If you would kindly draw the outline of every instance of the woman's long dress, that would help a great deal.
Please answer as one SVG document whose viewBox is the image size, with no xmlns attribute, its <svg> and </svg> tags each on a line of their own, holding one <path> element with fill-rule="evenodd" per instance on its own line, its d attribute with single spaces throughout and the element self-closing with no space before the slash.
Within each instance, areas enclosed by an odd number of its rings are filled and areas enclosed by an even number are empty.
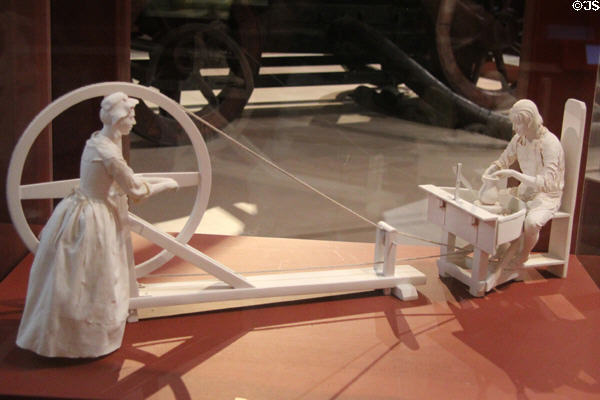
<svg viewBox="0 0 600 400">
<path fill-rule="evenodd" d="M 127 210 L 127 195 L 137 199 L 148 196 L 150 191 L 144 180 L 135 176 L 124 160 L 119 146 L 97 132 L 87 142 L 81 159 L 80 186 L 60 202 L 41 233 L 40 241 L 31 270 L 25 307 L 18 332 L 17 345 L 47 357 L 97 357 L 111 352 L 120 347 L 128 313 L 129 285 L 128 250 L 129 231 L 124 227 Z"/>
</svg>

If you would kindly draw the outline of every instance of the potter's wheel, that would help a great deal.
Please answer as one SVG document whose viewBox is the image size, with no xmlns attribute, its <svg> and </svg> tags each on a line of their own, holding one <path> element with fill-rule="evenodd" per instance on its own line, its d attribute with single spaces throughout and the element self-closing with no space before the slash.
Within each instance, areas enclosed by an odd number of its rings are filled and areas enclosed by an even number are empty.
<svg viewBox="0 0 600 400">
<path fill-rule="evenodd" d="M 477 206 L 491 213 L 498 214 L 502 214 L 503 212 L 503 207 L 497 202 L 493 204 L 484 204 L 480 201 L 475 199 L 474 204 Z"/>
</svg>

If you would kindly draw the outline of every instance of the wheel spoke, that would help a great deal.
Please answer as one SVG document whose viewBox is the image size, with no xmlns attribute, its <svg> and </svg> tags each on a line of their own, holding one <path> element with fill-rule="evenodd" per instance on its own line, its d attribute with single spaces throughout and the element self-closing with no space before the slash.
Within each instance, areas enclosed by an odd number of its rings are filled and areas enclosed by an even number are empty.
<svg viewBox="0 0 600 400">
<path fill-rule="evenodd" d="M 79 183 L 79 179 L 72 179 L 70 180 L 65 180 L 49 182 L 30 184 L 20 186 L 20 200 L 33 199 L 43 199 L 62 198 L 69 194 Z"/>
<path fill-rule="evenodd" d="M 217 107 L 218 105 L 218 100 L 213 91 L 211 86 L 207 83 L 201 75 L 199 70 L 194 72 L 190 79 L 192 87 L 197 87 L 208 102 L 210 106 Z"/>
<path fill-rule="evenodd" d="M 508 74 L 506 68 L 503 58 L 503 55 L 501 51 L 494 51 L 494 58 L 496 66 L 497 69 L 500 74 L 501 81 L 502 87 L 503 90 L 507 90 L 509 86 L 508 82 L 509 82 Z"/>
<path fill-rule="evenodd" d="M 151 224 L 132 213 L 129 213 L 129 223 L 132 231 L 147 239 L 153 243 L 210 274 L 236 288 L 247 288 L 254 287 L 244 277 L 234 272 L 234 271 L 219 263 L 189 245 L 181 243 L 171 236 L 160 231 Z M 146 270 L 141 272 L 138 268 L 135 275 L 142 276 L 152 271 Z"/>
<path fill-rule="evenodd" d="M 472 17 L 476 21 L 483 27 L 492 27 L 495 19 L 493 15 L 480 5 L 475 3 L 471 0 L 458 0 L 457 4 L 465 13 L 463 14 Z"/>
<path fill-rule="evenodd" d="M 20 187 L 20 200 L 26 200 L 62 198 L 63 198 L 71 192 L 79 183 L 79 179 L 73 179 L 69 180 L 65 180 L 22 185 Z M 186 187 L 200 185 L 201 176 L 199 172 L 167 172 L 165 173 L 149 173 L 135 174 L 144 177 L 151 177 L 170 178 L 176 180 L 180 187 Z"/>
<path fill-rule="evenodd" d="M 486 55 L 484 54 L 476 60 L 473 66 L 473 68 L 470 72 L 470 78 L 472 82 L 476 84 L 479 79 L 481 73 L 481 69 L 486 60 Z"/>
<path fill-rule="evenodd" d="M 162 178 L 169 178 L 173 179 L 178 183 L 179 187 L 183 187 L 196 186 L 201 184 L 201 174 L 198 172 L 166 172 L 162 173 L 155 172 L 157 173 L 147 173 L 135 174 L 147 178 L 151 178 L 155 177 Z"/>
<path fill-rule="evenodd" d="M 193 42 L 194 42 L 192 59 L 193 61 L 193 67 L 194 71 L 198 70 L 204 66 L 203 61 L 204 60 L 208 59 L 208 53 L 204 37 L 204 32 L 196 32 L 194 35 Z"/>
<path fill-rule="evenodd" d="M 451 39 L 451 45 L 454 50 L 457 51 L 470 45 L 474 43 L 478 40 L 478 37 L 473 36 L 470 36 L 461 38 L 453 37 Z"/>
</svg>

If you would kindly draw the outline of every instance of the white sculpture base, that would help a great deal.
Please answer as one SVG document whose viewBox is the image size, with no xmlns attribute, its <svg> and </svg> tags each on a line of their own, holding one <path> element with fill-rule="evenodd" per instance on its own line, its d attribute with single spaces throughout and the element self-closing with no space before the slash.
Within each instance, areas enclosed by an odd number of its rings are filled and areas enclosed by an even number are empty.
<svg viewBox="0 0 600 400">
<path fill-rule="evenodd" d="M 130 322 L 136 321 L 137 308 L 163 307 L 208 302 L 217 302 L 258 298 L 274 298 L 282 296 L 302 295 L 323 293 L 324 294 L 381 289 L 393 289 L 393 294 L 404 300 L 414 300 L 417 296 L 416 290 L 408 285 L 425 284 L 426 277 L 423 273 L 408 265 L 395 266 L 396 246 L 399 239 L 398 231 L 384 222 L 379 222 L 376 237 L 374 262 L 375 268 L 330 270 L 326 271 L 279 274 L 245 277 L 228 268 L 190 245 L 177 242 L 172 236 L 154 230 L 150 224 L 131 215 L 130 220 L 131 230 L 184 260 L 216 277 L 220 281 L 204 281 L 151 285 L 152 290 L 144 292 L 136 287 L 130 299 Z M 150 287 L 146 284 L 144 290 Z"/>
<path fill-rule="evenodd" d="M 130 299 L 130 308 L 143 308 L 180 305 L 207 302 L 216 302 L 246 299 L 326 293 L 335 293 L 393 288 L 393 294 L 404 300 L 416 299 L 417 293 L 413 285 L 425 284 L 426 279 L 425 275 L 409 265 L 396 266 L 395 275 L 390 277 L 379 276 L 370 268 L 330 270 L 324 271 L 262 275 L 248 278 L 253 287 L 234 289 L 220 281 L 211 280 L 147 284 L 141 289 L 139 297 Z"/>
<path fill-rule="evenodd" d="M 211 168 L 207 149 L 202 137 L 190 115 L 215 130 L 210 124 L 189 113 L 171 99 L 150 88 L 126 82 L 106 82 L 91 85 L 78 89 L 59 98 L 43 109 L 29 125 L 18 142 L 11 160 L 7 182 L 7 194 L 9 211 L 15 227 L 29 249 L 35 253 L 38 241 L 28 224 L 23 211 L 22 200 L 31 199 L 64 197 L 79 183 L 78 179 L 73 180 L 21 185 L 21 179 L 25 161 L 30 148 L 45 126 L 66 109 L 82 101 L 121 92 L 130 97 L 145 100 L 158 105 L 179 122 L 188 136 L 196 154 L 198 171 L 178 173 L 171 172 L 150 174 L 155 178 L 160 177 L 176 181 L 179 187 L 197 186 L 196 198 L 188 221 L 176 238 L 158 230 L 151 224 L 130 213 L 127 221 L 131 230 L 163 249 L 160 253 L 138 265 L 134 265 L 131 248 L 127 249 L 129 269 L 129 321 L 137 320 L 137 308 L 236 299 L 258 298 L 308 294 L 385 289 L 403 299 L 413 299 L 417 297 L 416 290 L 411 285 L 425 283 L 425 275 L 410 266 L 395 267 L 396 247 L 398 240 L 398 231 L 386 224 L 380 223 L 377 228 L 374 262 L 375 268 L 363 271 L 349 270 L 268 276 L 247 278 L 187 244 L 198 224 L 207 205 L 211 184 Z M 218 279 L 220 283 L 214 283 L 206 287 L 196 287 L 192 292 L 173 294 L 163 296 L 144 294 L 140 295 L 137 280 L 153 272 L 170 260 L 173 256 L 177 256 Z M 293 176 L 274 164 L 256 154 L 260 158 L 288 176 Z M 253 150 L 243 147 L 253 155 Z"/>
</svg>

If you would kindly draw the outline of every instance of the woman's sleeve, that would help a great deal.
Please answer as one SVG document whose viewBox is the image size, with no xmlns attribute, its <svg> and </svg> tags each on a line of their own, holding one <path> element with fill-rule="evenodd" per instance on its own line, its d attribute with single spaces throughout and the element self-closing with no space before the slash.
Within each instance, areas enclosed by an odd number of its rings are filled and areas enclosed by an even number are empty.
<svg viewBox="0 0 600 400">
<path fill-rule="evenodd" d="M 137 201 L 147 198 L 150 194 L 150 187 L 142 178 L 135 176 L 133 171 L 122 158 L 112 157 L 113 158 L 104 159 L 103 162 L 108 172 L 115 180 L 121 189 L 131 198 L 136 201 Z"/>
</svg>

